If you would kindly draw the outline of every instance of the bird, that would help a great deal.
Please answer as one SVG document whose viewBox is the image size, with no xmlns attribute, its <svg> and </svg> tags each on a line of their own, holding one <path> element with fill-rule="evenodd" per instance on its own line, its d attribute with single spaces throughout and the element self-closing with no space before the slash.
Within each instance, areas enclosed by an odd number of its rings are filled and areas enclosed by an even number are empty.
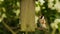
<svg viewBox="0 0 60 34">
<path fill-rule="evenodd" d="M 42 28 L 47 28 L 46 25 L 46 21 L 44 17 L 45 16 L 39 16 L 39 23 L 40 23 Z"/>
</svg>

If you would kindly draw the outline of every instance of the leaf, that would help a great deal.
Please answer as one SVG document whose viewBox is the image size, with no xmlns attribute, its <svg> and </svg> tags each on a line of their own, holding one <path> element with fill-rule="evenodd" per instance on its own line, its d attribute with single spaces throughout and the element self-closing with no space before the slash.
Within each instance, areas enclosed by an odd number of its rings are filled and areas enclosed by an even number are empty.
<svg viewBox="0 0 60 34">
<path fill-rule="evenodd" d="M 60 33 L 60 21 L 58 24 L 58 29 Z"/>
</svg>

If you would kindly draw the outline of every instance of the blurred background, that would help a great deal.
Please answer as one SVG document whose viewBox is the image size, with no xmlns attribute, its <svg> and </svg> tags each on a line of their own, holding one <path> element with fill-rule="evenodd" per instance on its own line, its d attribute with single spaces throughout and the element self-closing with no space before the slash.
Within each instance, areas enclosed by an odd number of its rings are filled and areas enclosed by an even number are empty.
<svg viewBox="0 0 60 34">
<path fill-rule="evenodd" d="M 37 21 L 39 20 L 39 16 L 43 15 L 45 20 L 47 24 L 46 23 L 47 27 L 46 25 L 47 28 L 46 29 L 44 28 L 45 29 L 42 28 L 38 29 L 40 28 L 38 26 L 34 33 L 32 32 L 28 33 L 31 34 L 60 34 L 60 0 L 37 0 L 33 1 L 35 2 L 35 23 L 40 26 L 40 25 L 36 23 L 40 23 Z M 22 33 L 18 30 L 20 30 L 20 17 L 19 19 L 20 16 L 20 12 L 21 14 L 20 9 L 20 0 L 0 0 L 0 34 L 17 34 L 15 33 L 20 34 L 25 34 L 23 33 Z"/>
</svg>

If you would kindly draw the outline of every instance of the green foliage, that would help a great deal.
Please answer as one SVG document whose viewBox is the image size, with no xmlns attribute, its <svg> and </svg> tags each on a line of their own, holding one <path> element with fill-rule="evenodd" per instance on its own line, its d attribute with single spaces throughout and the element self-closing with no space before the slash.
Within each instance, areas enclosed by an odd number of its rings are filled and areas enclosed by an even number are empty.
<svg viewBox="0 0 60 34">
<path fill-rule="evenodd" d="M 0 34 L 11 34 L 11 32 L 10 32 L 3 26 L 2 22 L 4 22 L 10 26 L 11 27 L 17 27 L 17 26 L 19 23 L 19 18 L 20 10 L 19 12 L 20 6 L 20 0 L 1 0 L 3 1 L 0 0 Z M 37 5 L 36 3 L 35 5 L 36 7 L 40 6 L 41 9 L 39 10 L 41 11 L 35 12 L 36 16 L 40 16 L 42 14 L 43 15 L 45 16 L 45 19 L 46 17 L 48 22 L 46 23 L 49 23 L 50 28 L 51 28 L 50 23 L 51 25 L 52 21 L 53 23 L 56 17 L 59 18 L 60 17 L 60 13 L 56 11 L 58 10 L 55 9 L 51 10 L 53 9 L 48 7 L 48 2 L 46 0 L 45 3 L 42 5 L 41 6 L 39 0 Z M 36 29 L 36 33 L 40 34 L 41 31 L 37 30 Z M 58 29 L 60 32 L 60 22 L 58 25 Z M 55 4 L 56 1 L 52 2 Z M 40 14 L 40 13 L 41 13 L 41 14 Z"/>
<path fill-rule="evenodd" d="M 18 24 L 19 24 L 19 14 L 20 14 L 20 11 L 16 11 L 20 9 L 20 0 L 4 0 L 2 1 L 2 0 L 0 1 L 0 34 L 11 34 L 11 32 L 9 33 L 9 31 L 6 28 L 4 28 L 2 22 L 4 22 L 9 25 L 10 27 L 17 27 Z M 19 14 L 16 13 L 19 13 Z M 5 33 L 5 32 L 7 32 Z M 17 14 L 17 15 L 16 14 Z"/>
<path fill-rule="evenodd" d="M 51 30 L 49 30 L 51 34 L 52 29 L 51 26 L 51 22 L 52 24 L 57 17 L 59 20 L 60 16 L 60 12 L 57 11 L 59 10 L 53 9 L 48 7 L 48 3 L 50 3 L 48 2 L 50 0 L 46 0 L 48 1 L 45 1 L 46 2 L 42 4 L 44 5 L 40 5 L 39 2 L 37 6 L 36 4 L 36 8 L 39 4 L 40 8 L 40 12 L 39 10 L 38 13 L 36 11 L 36 16 L 38 16 L 43 15 L 45 18 L 49 26 L 49 29 Z M 52 1 L 54 2 L 50 2 L 52 3 L 54 4 L 53 6 L 53 8 L 56 3 L 56 0 Z M 58 30 L 60 30 L 60 25 L 58 25 Z M 56 31 L 56 33 L 57 33 L 57 32 Z"/>
<path fill-rule="evenodd" d="M 58 24 L 58 29 L 60 33 L 60 21 Z"/>
</svg>

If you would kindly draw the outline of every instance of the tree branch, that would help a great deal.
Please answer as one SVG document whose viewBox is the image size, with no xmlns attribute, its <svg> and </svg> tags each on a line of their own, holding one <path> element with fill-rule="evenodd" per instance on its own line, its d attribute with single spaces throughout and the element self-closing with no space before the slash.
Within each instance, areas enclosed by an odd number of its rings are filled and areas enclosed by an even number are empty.
<svg viewBox="0 0 60 34">
<path fill-rule="evenodd" d="M 13 34 L 16 34 L 6 23 L 5 24 L 3 20 L 2 24 Z"/>
</svg>

